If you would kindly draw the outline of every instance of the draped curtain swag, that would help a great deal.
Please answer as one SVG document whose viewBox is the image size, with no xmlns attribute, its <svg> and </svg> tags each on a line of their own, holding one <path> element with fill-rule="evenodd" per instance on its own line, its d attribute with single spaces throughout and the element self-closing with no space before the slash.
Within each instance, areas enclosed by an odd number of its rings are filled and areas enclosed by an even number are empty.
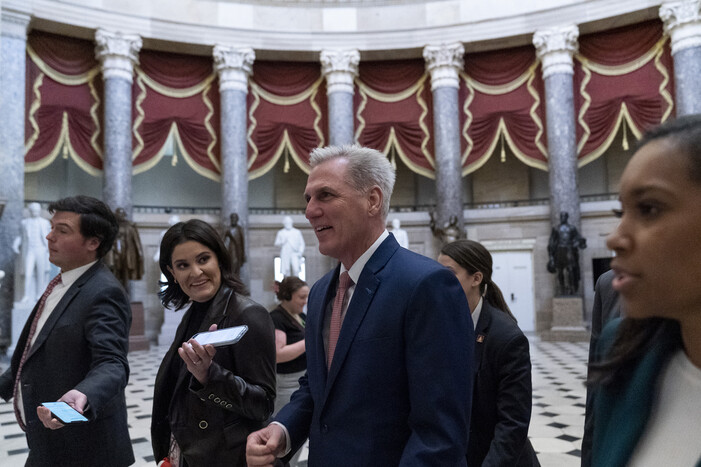
<svg viewBox="0 0 701 467">
<path fill-rule="evenodd" d="M 574 97 L 579 166 L 589 163 L 606 151 L 622 126 L 624 150 L 628 148 L 629 140 L 673 115 L 672 60 L 668 38 L 663 35 L 662 21 L 656 20 L 580 37 L 574 64 Z M 72 158 L 84 171 L 97 176 L 102 172 L 103 122 L 103 82 L 92 42 L 33 31 L 27 40 L 25 171 L 43 170 L 60 155 Z M 214 180 L 220 180 L 220 99 L 212 58 L 142 50 L 135 71 L 132 101 L 133 117 L 133 169 L 135 174 L 151 169 L 161 160 L 169 134 L 186 163 L 199 174 Z M 462 172 L 464 176 L 480 168 L 494 154 L 506 155 L 506 145 L 525 165 L 547 170 L 544 85 L 534 47 L 528 46 L 466 55 L 460 78 L 459 96 Z M 309 151 L 327 143 L 327 97 L 319 62 L 254 62 L 247 102 L 249 179 L 263 175 L 283 158 L 285 171 L 289 170 L 291 158 L 305 173 L 309 173 Z M 434 179 L 432 94 L 423 59 L 361 62 L 354 97 L 355 141 L 401 159 L 413 172 Z"/>
<path fill-rule="evenodd" d="M 85 171 L 96 176 L 101 174 L 103 137 L 102 130 L 102 82 L 99 65 L 94 54 L 93 42 L 33 31 L 28 37 L 27 44 L 25 110 L 25 171 L 30 172 L 39 171 L 52 163 L 61 151 L 63 158 L 71 158 Z"/>
<path fill-rule="evenodd" d="M 326 145 L 327 138 L 326 93 L 319 63 L 293 62 L 272 62 L 256 61 L 253 65 L 253 73 L 250 80 L 250 91 L 248 95 L 248 107 L 249 179 L 259 177 L 271 169 L 284 153 L 284 171 L 288 172 L 290 165 L 289 156 L 305 174 L 310 172 L 309 154 L 313 148 Z"/>
<path fill-rule="evenodd" d="M 501 160 L 506 159 L 505 144 L 510 148 L 519 160 L 530 166 L 547 170 L 547 155 L 545 125 L 544 87 L 534 47 L 526 46 L 504 50 L 466 55 L 464 70 L 461 74 L 459 97 L 462 111 L 460 117 L 463 176 L 483 166 L 499 146 Z"/>
<path fill-rule="evenodd" d="M 671 52 L 668 39 L 664 36 L 662 22 L 656 20 L 603 32 L 580 36 L 579 52 L 575 57 L 575 73 L 574 77 L 579 165 L 583 165 L 597 158 L 608 149 L 619 129 L 623 125 L 623 149 L 629 149 L 629 130 L 637 140 L 644 131 L 663 122 L 672 115 L 674 90 L 672 80 L 673 74 Z"/>
<path fill-rule="evenodd" d="M 393 147 L 402 161 L 414 172 L 430 178 L 434 178 L 433 129 L 430 83 L 423 60 L 397 60 L 382 62 L 361 62 L 359 66 L 359 75 L 356 81 L 357 91 L 354 95 L 355 121 L 355 139 L 361 145 L 371 147 L 388 154 Z"/>
</svg>

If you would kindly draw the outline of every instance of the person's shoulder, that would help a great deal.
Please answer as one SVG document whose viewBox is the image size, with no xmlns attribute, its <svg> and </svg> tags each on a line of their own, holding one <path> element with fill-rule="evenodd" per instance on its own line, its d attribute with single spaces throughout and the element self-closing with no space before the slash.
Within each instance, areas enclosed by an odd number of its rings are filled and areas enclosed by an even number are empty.
<svg viewBox="0 0 701 467">
<path fill-rule="evenodd" d="M 488 312 L 491 318 L 490 329 L 490 335 L 494 336 L 494 340 L 500 342 L 505 343 L 516 340 L 525 340 L 527 343 L 527 338 L 516 322 L 504 312 L 490 305 L 486 307 L 483 306 L 482 313 Z"/>
</svg>

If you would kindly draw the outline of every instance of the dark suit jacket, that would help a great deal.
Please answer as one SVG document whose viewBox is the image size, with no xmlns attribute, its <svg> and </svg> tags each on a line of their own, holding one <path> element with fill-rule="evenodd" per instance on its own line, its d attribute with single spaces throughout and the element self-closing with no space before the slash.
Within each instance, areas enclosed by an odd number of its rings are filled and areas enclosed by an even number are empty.
<svg viewBox="0 0 701 467">
<path fill-rule="evenodd" d="M 192 337 L 186 335 L 192 309 L 188 310 L 176 332 L 174 341 L 162 362 L 155 381 L 151 433 L 156 462 L 168 455 L 170 436 L 172 430 L 190 467 L 245 466 L 245 444 L 248 434 L 263 427 L 273 410 L 276 380 L 274 326 L 267 309 L 247 298 L 239 295 L 223 285 L 213 300 L 197 332 L 207 331 L 212 324 L 217 324 L 219 329 L 247 324 L 249 330 L 238 343 L 218 348 L 209 372 L 209 381 L 203 387 L 189 372 L 177 352 L 182 343 Z M 170 373 L 174 367 L 180 368 L 177 375 Z"/>
<path fill-rule="evenodd" d="M 614 384 L 597 388 L 594 397 L 594 416 L 593 438 L 591 459 L 594 467 L 623 467 L 627 465 L 651 415 L 657 393 L 656 388 L 664 368 L 674 354 L 680 347 L 680 337 L 668 329 L 659 338 L 652 340 L 646 353 L 636 362 L 629 378 L 621 384 Z M 604 328 L 597 349 L 597 356 L 606 355 L 612 347 L 621 319 L 616 319 Z M 701 457 L 695 465 L 701 467 Z"/>
<path fill-rule="evenodd" d="M 326 356 L 322 333 L 325 310 L 335 294 L 340 266 L 315 283 L 310 292 L 306 325 L 307 373 L 301 380 L 301 387 L 275 418 L 289 430 L 293 452 L 310 436 L 309 466 L 368 466 L 413 465 L 465 466 L 472 390 L 472 371 L 474 332 L 465 296 L 453 273 L 432 260 L 400 247 L 391 234 L 370 258 L 360 276 L 346 314 L 330 370 L 327 375 Z"/>
<path fill-rule="evenodd" d="M 596 361 L 596 351 L 598 340 L 602 330 L 606 325 L 610 321 L 621 316 L 621 309 L 618 294 L 612 287 L 612 281 L 614 277 L 613 269 L 601 274 L 596 283 L 595 288 L 594 305 L 592 311 L 591 336 L 590 342 L 588 363 L 590 364 Z M 581 463 L 582 467 L 591 467 L 591 454 L 592 432 L 594 424 L 593 417 L 593 393 L 589 388 L 587 391 L 585 415 L 584 433 L 582 443 L 582 452 Z"/>
<path fill-rule="evenodd" d="M 475 385 L 473 398 L 469 445 L 467 453 L 468 466 L 522 466 L 526 467 L 540 466 L 528 436 L 531 415 L 532 397 L 531 365 L 528 340 L 514 321 L 503 312 L 484 301 L 475 332 Z"/>
<path fill-rule="evenodd" d="M 127 296 L 117 280 L 99 260 L 71 286 L 46 321 L 29 353 L 21 374 L 23 403 L 27 428 L 27 440 L 30 451 L 26 465 L 77 466 L 123 466 L 132 464 L 134 460 L 128 429 L 124 389 L 127 384 L 129 372 L 127 357 L 131 313 Z M 66 427 L 53 431 L 45 428 L 37 416 L 36 409 L 42 402 L 55 401 L 72 388 L 86 394 L 89 406 L 85 414 L 89 422 Z M 12 397 L 15 376 L 36 310 L 36 305 L 21 334 L 9 369 L 0 378 L 0 395 L 7 400 Z"/>
</svg>

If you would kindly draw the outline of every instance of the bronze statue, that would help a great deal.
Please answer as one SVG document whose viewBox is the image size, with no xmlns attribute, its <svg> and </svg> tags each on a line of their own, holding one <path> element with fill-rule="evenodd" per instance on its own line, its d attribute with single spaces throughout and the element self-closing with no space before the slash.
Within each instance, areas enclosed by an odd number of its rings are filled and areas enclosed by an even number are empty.
<svg viewBox="0 0 701 467">
<path fill-rule="evenodd" d="M 230 214 L 230 225 L 224 233 L 223 238 L 224 243 L 231 257 L 232 265 L 232 269 L 235 274 L 239 275 L 241 269 L 246 261 L 244 238 L 244 232 L 242 227 L 238 224 L 239 218 L 238 214 L 234 212 Z"/>
<path fill-rule="evenodd" d="M 574 295 L 578 292 L 580 278 L 579 257 L 578 250 L 586 248 L 586 239 L 579 234 L 577 228 L 568 223 L 569 214 L 566 212 L 561 212 L 559 226 L 553 228 L 550 237 L 548 247 L 549 260 L 547 266 L 547 270 L 551 273 L 557 273 L 559 287 L 559 291 L 558 295 Z"/>
<path fill-rule="evenodd" d="M 143 276 L 144 271 L 143 256 L 143 252 L 139 234 L 135 224 L 127 219 L 126 213 L 124 209 L 120 207 L 115 210 L 115 215 L 119 225 L 119 230 L 112 248 L 105 258 L 105 263 L 109 266 L 113 273 L 124 287 L 128 291 L 128 280 L 140 280 Z"/>
</svg>

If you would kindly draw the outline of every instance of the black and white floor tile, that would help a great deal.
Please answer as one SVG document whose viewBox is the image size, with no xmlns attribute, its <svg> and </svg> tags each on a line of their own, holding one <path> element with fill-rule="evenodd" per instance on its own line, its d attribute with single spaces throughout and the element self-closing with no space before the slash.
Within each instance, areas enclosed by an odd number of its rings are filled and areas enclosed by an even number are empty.
<svg viewBox="0 0 701 467">
<path fill-rule="evenodd" d="M 533 367 L 533 413 L 529 435 L 543 467 L 574 467 L 580 465 L 580 451 L 584 417 L 586 364 L 588 348 L 588 343 L 541 342 L 535 337 L 531 337 L 531 355 Z M 150 417 L 155 375 L 166 347 L 153 347 L 148 351 L 133 352 L 129 355 L 131 370 L 130 381 L 126 392 L 131 439 L 137 461 L 134 466 L 155 466 L 150 443 Z M 0 402 L 0 467 L 23 466 L 28 453 L 25 438 L 15 420 L 12 402 Z M 8 367 L 8 358 L 3 356 L 0 360 L 0 374 Z M 306 460 L 306 451 L 300 457 Z"/>
</svg>

